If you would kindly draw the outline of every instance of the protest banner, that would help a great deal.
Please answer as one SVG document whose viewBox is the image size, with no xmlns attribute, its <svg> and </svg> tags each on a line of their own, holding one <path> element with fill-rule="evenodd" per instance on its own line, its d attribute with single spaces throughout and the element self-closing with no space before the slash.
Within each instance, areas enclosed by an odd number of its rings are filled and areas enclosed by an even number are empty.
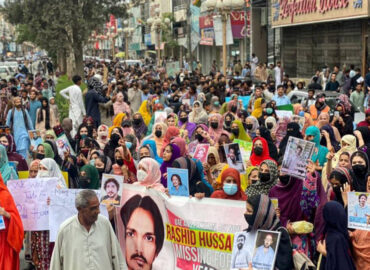
<svg viewBox="0 0 370 270">
<path fill-rule="evenodd" d="M 75 151 L 74 153 L 73 149 L 70 144 L 68 139 L 65 134 L 63 134 L 56 139 L 56 144 L 58 149 L 58 153 L 61 158 L 64 159 L 64 154 L 65 152 L 69 152 L 71 155 L 75 156 Z"/>
<path fill-rule="evenodd" d="M 270 231 L 258 230 L 257 233 L 255 246 L 253 254 L 252 263 L 253 269 L 260 269 L 273 270 L 274 268 L 281 233 L 276 231 Z"/>
<path fill-rule="evenodd" d="M 182 196 L 189 197 L 189 182 L 188 171 L 187 169 L 171 168 L 167 168 L 167 181 L 169 192 L 170 195 L 177 196 Z"/>
<path fill-rule="evenodd" d="M 118 194 L 122 194 L 122 186 L 124 181 L 123 176 L 110 174 L 103 174 L 102 178 L 101 193 L 101 203 L 107 205 L 112 204 L 116 205 L 120 205 L 121 196 Z"/>
<path fill-rule="evenodd" d="M 315 146 L 315 144 L 309 141 L 304 140 L 290 136 L 288 139 L 288 141 L 282 164 L 281 171 L 284 173 L 300 179 L 305 179 L 306 175 L 306 167 L 308 163 L 312 156 Z"/>
<path fill-rule="evenodd" d="M 293 114 L 292 111 L 280 110 L 275 110 L 277 117 L 282 119 L 282 118 L 286 117 L 291 118 Z"/>
<path fill-rule="evenodd" d="M 38 145 L 42 143 L 43 143 L 43 141 L 41 137 L 41 134 L 39 130 L 29 130 L 28 133 L 30 140 L 31 146 L 33 147 L 33 151 L 36 151 Z"/>
<path fill-rule="evenodd" d="M 205 163 L 207 160 L 208 151 L 210 146 L 209 144 L 197 144 L 194 154 L 194 158 L 199 160 L 203 163 Z"/>
<path fill-rule="evenodd" d="M 24 231 L 34 231 L 49 230 L 49 211 L 47 203 L 47 199 L 51 196 L 49 194 L 57 185 L 57 178 L 44 178 L 40 179 L 12 180 L 7 181 L 8 189 L 12 195 L 23 223 Z"/>
<path fill-rule="evenodd" d="M 234 242 L 232 255 L 231 266 L 232 269 L 239 269 L 244 268 L 248 269 L 249 265 L 249 263 L 252 263 L 252 257 L 253 253 L 252 252 L 254 247 L 255 241 L 255 234 L 249 233 L 245 231 L 241 232 L 235 233 L 234 238 Z"/>
<path fill-rule="evenodd" d="M 22 180 L 30 178 L 29 177 L 29 171 L 18 171 L 18 173 L 19 179 L 23 179 Z M 61 172 L 65 180 L 66 184 L 66 186 L 69 186 L 69 177 L 68 172 L 63 171 Z"/>
<path fill-rule="evenodd" d="M 348 192 L 348 228 L 366 230 L 370 231 L 370 193 L 360 192 Z"/>
<path fill-rule="evenodd" d="M 241 154 L 243 161 L 246 161 L 250 159 L 251 151 L 252 151 L 253 143 L 238 139 L 234 139 L 233 143 L 238 143 L 240 148 Z"/>
<path fill-rule="evenodd" d="M 66 220 L 71 217 L 79 213 L 75 206 L 75 196 L 83 189 L 54 189 L 51 193 L 50 205 L 49 206 L 49 227 L 50 231 L 49 236 L 49 242 L 55 242 L 60 225 Z M 100 207 L 100 214 L 108 218 L 109 218 L 106 206 L 101 204 Z M 100 190 L 94 190 L 96 193 L 100 201 Z"/>
<path fill-rule="evenodd" d="M 234 233 L 242 231 L 246 228 L 247 224 L 244 219 L 245 202 L 239 201 L 205 198 L 201 200 L 177 196 L 168 197 L 164 194 L 152 189 L 148 189 L 144 187 L 124 184 L 121 207 L 116 209 L 116 227 L 119 241 L 127 264 L 133 270 L 141 264 L 142 269 L 165 270 L 180 269 L 184 270 L 219 269 L 230 269 L 232 250 L 234 239 Z M 150 236 L 151 241 L 144 242 L 136 235 L 144 235 L 147 231 L 152 232 Z M 138 260 L 139 254 L 146 258 Z M 141 253 L 144 248 L 147 253 Z"/>
<path fill-rule="evenodd" d="M 241 153 L 240 148 L 238 143 L 234 143 L 230 144 L 224 145 L 224 148 L 228 165 L 230 165 L 228 166 L 237 170 L 242 174 L 246 173 L 245 172 L 245 167 L 243 163 L 243 159 Z"/>
<path fill-rule="evenodd" d="M 4 230 L 5 228 L 5 224 L 4 219 L 2 215 L 0 215 L 0 230 Z"/>
</svg>

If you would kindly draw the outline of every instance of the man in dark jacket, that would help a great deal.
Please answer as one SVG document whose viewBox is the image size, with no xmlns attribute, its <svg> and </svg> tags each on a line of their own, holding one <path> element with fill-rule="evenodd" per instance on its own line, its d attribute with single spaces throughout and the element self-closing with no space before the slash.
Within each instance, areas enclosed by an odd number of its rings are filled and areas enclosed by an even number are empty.
<svg viewBox="0 0 370 270">
<path fill-rule="evenodd" d="M 110 95 L 111 87 L 108 87 L 108 89 L 105 96 L 101 93 L 102 84 L 98 78 L 94 77 L 92 77 L 88 82 L 88 90 L 86 94 L 85 99 L 86 115 L 92 117 L 94 121 L 96 128 L 100 127 L 101 121 L 101 117 L 98 103 L 105 103 L 109 101 L 110 99 Z"/>
</svg>

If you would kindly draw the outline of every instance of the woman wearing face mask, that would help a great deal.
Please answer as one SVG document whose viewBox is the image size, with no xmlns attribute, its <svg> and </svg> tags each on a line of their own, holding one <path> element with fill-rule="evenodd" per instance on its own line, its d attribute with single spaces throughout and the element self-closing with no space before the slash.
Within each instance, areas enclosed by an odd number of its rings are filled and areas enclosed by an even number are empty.
<svg viewBox="0 0 370 270">
<path fill-rule="evenodd" d="M 225 166 L 229 166 L 225 163 L 221 163 L 218 151 L 216 147 L 211 146 L 208 151 L 207 161 L 203 166 L 206 173 L 206 177 L 208 182 L 212 185 L 214 189 L 218 189 L 219 185 L 216 180 Z"/>
<path fill-rule="evenodd" d="M 259 181 L 247 187 L 246 191 L 245 191 L 248 198 L 252 196 L 261 194 L 265 194 L 267 195 L 273 186 L 277 183 L 278 177 L 278 173 L 277 166 L 275 162 L 271 160 L 265 160 L 260 164 L 259 171 Z"/>
<path fill-rule="evenodd" d="M 16 152 L 16 148 L 14 140 L 12 136 L 7 134 L 1 134 L 0 137 L 0 144 L 4 146 L 6 148 L 7 152 L 8 159 L 10 162 L 13 161 L 18 163 L 17 166 L 17 171 L 26 171 L 28 170 L 28 166 L 26 160 L 20 155 Z"/>
<path fill-rule="evenodd" d="M 287 231 L 284 227 L 281 227 L 280 221 L 276 214 L 274 207 L 271 201 L 267 195 L 260 194 L 248 198 L 246 204 L 246 210 L 244 216 L 248 226 L 247 232 L 256 233 L 257 230 L 262 230 L 277 231 L 281 232 L 279 247 L 276 258 L 274 269 L 285 270 L 290 270 L 294 269 L 293 257 L 291 240 Z"/>
<path fill-rule="evenodd" d="M 243 140 L 244 141 L 251 142 L 251 138 L 250 137 L 246 132 L 244 128 L 242 122 L 241 124 L 240 120 L 234 120 L 231 126 L 231 131 L 230 140 L 232 141 L 235 139 Z"/>
<path fill-rule="evenodd" d="M 137 149 L 137 139 L 134 135 L 130 134 L 129 134 L 125 136 L 125 143 L 128 150 L 129 148 L 130 153 L 133 158 L 133 159 L 137 161 L 139 158 L 138 153 L 136 149 Z"/>
<path fill-rule="evenodd" d="M 114 129 L 109 140 L 104 149 L 104 154 L 110 158 L 112 160 L 114 160 L 114 156 L 115 150 L 118 146 L 119 148 L 119 142 L 123 137 L 123 132 L 121 128 L 118 128 Z"/>
<path fill-rule="evenodd" d="M 165 192 L 165 188 L 161 183 L 161 173 L 159 164 L 154 159 L 150 158 L 145 158 L 140 161 L 138 165 L 137 178 L 138 182 L 136 182 L 133 184 L 144 186 L 148 188 L 152 188 L 157 190 L 161 192 Z"/>
<path fill-rule="evenodd" d="M 356 270 L 351 253 L 350 240 L 347 227 L 347 215 L 345 210 L 342 205 L 335 201 L 331 201 L 326 204 L 323 209 L 323 216 L 325 223 L 325 239 L 318 244 L 317 251 L 322 254 L 322 260 L 320 265 L 320 269 L 331 270 Z"/>
<path fill-rule="evenodd" d="M 18 176 L 16 171 L 13 167 L 9 165 L 7 156 L 6 149 L 3 145 L 0 145 L 0 171 L 3 178 L 5 185 L 9 179 L 18 179 Z"/>
<path fill-rule="evenodd" d="M 360 150 L 366 153 L 368 158 L 369 158 L 370 152 L 370 129 L 366 127 L 358 127 L 353 133 L 356 137 L 358 141 L 358 150 Z"/>
<path fill-rule="evenodd" d="M 233 115 L 229 113 L 228 113 L 224 115 L 224 122 L 223 129 L 228 132 L 231 132 L 231 127 L 232 123 L 235 119 Z"/>
<path fill-rule="evenodd" d="M 207 122 L 208 116 L 207 112 L 203 109 L 203 104 L 199 101 L 195 101 L 193 105 L 193 109 L 189 114 L 189 120 L 191 123 L 200 124 L 206 124 Z"/>
<path fill-rule="evenodd" d="M 210 114 L 208 119 L 209 125 L 209 131 L 208 129 L 209 134 L 214 141 L 217 142 L 219 139 L 222 133 L 222 132 L 226 132 L 223 130 L 223 118 L 221 114 L 215 113 L 211 113 L 213 114 Z"/>
<path fill-rule="evenodd" d="M 100 149 L 104 149 L 109 140 L 108 137 L 108 126 L 107 126 L 103 124 L 99 126 L 97 132 L 98 137 L 97 140 L 96 140 L 100 147 Z"/>
<path fill-rule="evenodd" d="M 322 135 L 321 137 L 320 144 L 327 147 L 330 152 L 335 152 L 339 151 L 340 147 L 339 143 L 335 138 L 334 132 L 331 126 L 329 125 L 323 125 L 320 130 Z"/>
<path fill-rule="evenodd" d="M 327 160 L 326 156 L 327 156 L 328 152 L 329 152 L 327 148 L 321 145 L 320 144 L 320 130 L 315 126 L 311 126 L 306 129 L 305 138 L 305 140 L 313 142 L 315 145 L 314 151 L 311 160 L 315 163 L 317 171 L 321 172 L 323 166 Z"/>
<path fill-rule="evenodd" d="M 332 171 L 328 178 L 331 185 L 331 187 L 329 190 L 329 196 L 331 200 L 334 200 L 338 202 L 344 206 L 344 202 L 342 196 L 342 192 L 341 192 L 345 185 L 348 185 L 350 190 L 352 190 L 352 184 L 353 180 L 351 175 L 351 171 L 345 168 L 338 167 Z"/>
<path fill-rule="evenodd" d="M 259 181 L 259 168 L 256 166 L 249 166 L 246 170 L 246 180 L 248 181 L 243 182 L 242 180 L 241 185 L 241 187 L 244 193 L 248 186 L 258 183 L 256 182 Z"/>
<path fill-rule="evenodd" d="M 164 163 L 163 162 L 163 159 L 157 155 L 157 150 L 156 145 L 154 140 L 144 140 L 141 147 L 140 148 L 139 152 L 140 158 L 141 160 L 144 156 L 148 157 L 149 156 L 154 159 L 160 164 Z M 147 150 L 146 150 L 142 148 L 147 148 Z"/>
<path fill-rule="evenodd" d="M 48 99 L 46 98 L 42 98 L 41 101 L 41 107 L 37 110 L 36 115 L 36 124 L 35 128 L 36 130 L 40 130 L 41 134 L 42 138 L 43 137 L 46 131 L 52 128 L 58 124 L 58 123 L 57 119 L 55 119 L 53 111 L 50 109 Z"/>
<path fill-rule="evenodd" d="M 340 115 L 334 115 L 331 125 L 335 126 L 338 130 L 341 136 L 343 136 L 349 134 L 353 134 L 353 119 L 349 113 L 345 108 L 345 105 L 341 102 L 339 102 L 336 107 L 336 111 Z"/>
<path fill-rule="evenodd" d="M 147 126 L 146 126 L 140 113 L 135 113 L 133 116 L 133 128 L 135 132 L 135 136 L 139 139 L 140 142 L 142 140 L 147 132 Z"/>
<path fill-rule="evenodd" d="M 179 112 L 179 120 L 178 124 L 181 130 L 183 130 L 185 138 L 186 137 L 188 137 L 188 139 L 191 139 L 192 136 L 194 131 L 196 128 L 196 124 L 189 121 L 188 113 L 184 110 L 183 110 Z"/>
<path fill-rule="evenodd" d="M 164 137 L 167 130 L 167 125 L 163 123 L 155 123 L 153 126 L 153 128 L 152 135 L 150 135 L 144 138 L 144 141 L 149 140 L 154 140 L 155 144 L 156 144 L 157 154 L 159 156 L 161 156 L 161 151 L 164 145 Z"/>
<path fill-rule="evenodd" d="M 173 161 L 178 158 L 181 157 L 180 150 L 178 146 L 172 143 L 170 143 L 164 148 L 163 157 L 163 162 L 160 168 L 161 174 L 161 182 L 164 187 L 167 187 L 167 168 L 172 166 Z"/>
<path fill-rule="evenodd" d="M 285 151 L 288 141 L 289 137 L 293 137 L 301 139 L 303 138 L 301 133 L 299 124 L 295 122 L 291 122 L 287 125 L 286 130 L 286 134 L 282 140 L 279 145 L 279 157 L 284 156 Z"/>
<path fill-rule="evenodd" d="M 93 136 L 93 132 L 92 128 L 90 128 L 85 124 L 84 123 L 79 126 L 77 133 L 75 137 L 76 141 L 76 146 L 74 150 L 77 151 L 77 150 L 80 140 L 84 139 L 88 137 L 92 138 Z"/>
<path fill-rule="evenodd" d="M 259 131 L 259 135 L 267 141 L 269 151 L 269 155 L 273 160 L 277 161 L 278 159 L 278 151 L 276 146 L 274 143 L 269 130 L 263 126 L 260 126 Z"/>
<path fill-rule="evenodd" d="M 115 164 L 112 166 L 113 170 L 113 174 L 118 175 L 123 175 L 125 183 L 131 183 L 136 182 L 136 174 L 137 172 L 134 161 L 130 153 L 125 144 L 125 142 L 123 142 L 120 147 L 118 147 L 115 151 Z"/>
<path fill-rule="evenodd" d="M 53 158 L 45 158 L 44 159 L 40 161 L 40 167 L 36 178 L 49 178 L 54 177 L 58 179 L 57 187 L 61 188 L 66 188 L 66 183 L 61 171 L 60 170 L 58 165 Z"/>
<path fill-rule="evenodd" d="M 222 190 L 217 190 L 212 193 L 211 198 L 227 199 L 234 200 L 246 200 L 246 197 L 244 193 L 241 189 L 240 182 L 240 174 L 237 170 L 232 168 L 228 168 L 222 172 L 221 178 Z"/>
<path fill-rule="evenodd" d="M 246 131 L 249 137 L 253 140 L 256 136 L 256 132 L 259 127 L 259 124 L 257 119 L 253 116 L 248 116 L 246 120 L 246 126 L 247 130 Z"/>
<path fill-rule="evenodd" d="M 44 143 L 38 145 L 36 151 L 36 159 L 37 159 L 41 160 L 45 158 L 54 158 L 54 153 L 52 148 L 49 143 L 44 142 Z"/>
<path fill-rule="evenodd" d="M 77 158 L 74 156 L 69 153 L 71 152 L 65 152 L 64 155 L 64 159 L 62 163 L 61 168 L 62 170 L 67 172 L 68 174 L 69 184 L 69 188 L 79 188 L 79 180 L 78 165 Z"/>
<path fill-rule="evenodd" d="M 238 109 L 239 104 L 238 101 L 234 100 L 232 100 L 227 103 L 227 109 L 226 113 L 228 113 L 232 114 L 235 119 L 239 119 L 237 115 L 238 115 L 239 111 L 239 107 Z"/>
<path fill-rule="evenodd" d="M 198 144 L 210 144 L 211 146 L 215 144 L 214 140 L 211 137 L 208 132 L 209 132 L 209 128 L 205 125 L 203 124 L 199 124 L 201 125 L 198 125 L 194 133 L 194 136 L 195 140 L 194 140 L 188 144 L 189 153 L 192 155 L 195 151 Z"/>
<path fill-rule="evenodd" d="M 353 178 L 353 182 L 352 186 L 354 191 L 359 192 L 366 192 L 366 183 L 367 179 L 365 179 L 365 177 L 369 171 L 369 161 L 367 156 L 364 152 L 360 151 L 359 151 L 352 153 L 351 159 L 351 163 L 352 169 L 354 173 Z"/>
<path fill-rule="evenodd" d="M 254 166 L 259 166 L 263 161 L 268 160 L 274 160 L 270 157 L 269 152 L 269 150 L 267 141 L 264 138 L 260 137 L 256 137 L 253 141 L 252 151 L 251 153 L 250 160 L 250 164 Z"/>
<path fill-rule="evenodd" d="M 112 132 L 114 128 L 121 128 L 121 125 L 123 121 L 127 119 L 127 117 L 125 113 L 121 112 L 116 115 L 116 116 L 113 120 L 112 126 L 109 128 L 108 133 L 108 137 L 110 138 L 113 132 Z"/>
<path fill-rule="evenodd" d="M 265 119 L 265 126 L 270 132 L 272 136 L 275 131 L 277 126 L 277 124 L 276 119 L 274 117 L 270 116 Z"/>
<path fill-rule="evenodd" d="M 109 174 L 111 173 L 112 169 L 112 161 L 107 157 L 103 155 L 101 155 L 97 158 L 96 158 L 94 166 L 98 170 L 99 176 L 99 180 L 101 183 L 102 176 L 104 173 Z"/>
<path fill-rule="evenodd" d="M 79 182 L 79 188 L 84 189 L 99 189 L 100 187 L 99 182 L 99 173 L 97 169 L 93 166 L 89 164 L 83 166 L 80 171 Z"/>
</svg>

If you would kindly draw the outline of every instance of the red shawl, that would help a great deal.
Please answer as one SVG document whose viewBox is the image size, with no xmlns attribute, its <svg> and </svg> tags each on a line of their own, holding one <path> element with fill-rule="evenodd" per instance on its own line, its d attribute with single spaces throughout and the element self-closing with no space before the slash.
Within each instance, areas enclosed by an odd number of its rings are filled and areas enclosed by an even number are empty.
<svg viewBox="0 0 370 270">
<path fill-rule="evenodd" d="M 236 181 L 237 182 L 238 190 L 235 194 L 231 196 L 227 194 L 222 190 L 217 190 L 212 193 L 211 198 L 225 199 L 236 200 L 240 200 L 244 201 L 246 200 L 246 196 L 244 192 L 243 192 L 241 188 L 240 173 L 236 169 L 232 168 L 226 168 L 222 173 L 221 177 L 221 181 L 222 187 L 226 178 L 229 176 L 233 177 Z"/>
<path fill-rule="evenodd" d="M 22 247 L 24 234 L 23 225 L 18 211 L 12 196 L 4 183 L 1 174 L 0 177 L 0 205 L 7 212 L 11 215 L 10 219 L 4 218 L 6 228 L 4 230 L 0 230 L 0 261 L 1 269 L 6 270 L 16 270 L 20 269 L 19 260 L 19 253 Z"/>
<path fill-rule="evenodd" d="M 276 161 L 272 158 L 270 157 L 269 152 L 268 144 L 266 140 L 264 138 L 260 137 L 256 137 L 253 141 L 253 145 L 250 158 L 251 164 L 254 166 L 258 166 L 265 160 L 271 160 L 275 162 L 276 164 Z M 262 143 L 263 150 L 262 155 L 259 156 L 254 153 L 254 145 L 257 140 L 260 140 Z"/>
</svg>

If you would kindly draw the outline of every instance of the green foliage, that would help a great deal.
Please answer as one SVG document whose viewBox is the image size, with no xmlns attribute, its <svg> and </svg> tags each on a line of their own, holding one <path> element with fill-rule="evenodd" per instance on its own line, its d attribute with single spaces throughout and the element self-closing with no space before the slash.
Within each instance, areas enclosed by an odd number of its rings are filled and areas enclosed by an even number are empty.
<svg viewBox="0 0 370 270">
<path fill-rule="evenodd" d="M 60 115 L 60 120 L 61 122 L 64 118 L 68 117 L 69 111 L 69 102 L 60 95 L 60 91 L 74 84 L 73 83 L 72 81 L 68 79 L 67 75 L 63 75 L 58 78 L 58 81 L 56 85 L 56 98 L 55 98 L 58 108 Z M 81 87 L 82 91 L 86 88 L 86 84 L 82 84 Z"/>
</svg>

